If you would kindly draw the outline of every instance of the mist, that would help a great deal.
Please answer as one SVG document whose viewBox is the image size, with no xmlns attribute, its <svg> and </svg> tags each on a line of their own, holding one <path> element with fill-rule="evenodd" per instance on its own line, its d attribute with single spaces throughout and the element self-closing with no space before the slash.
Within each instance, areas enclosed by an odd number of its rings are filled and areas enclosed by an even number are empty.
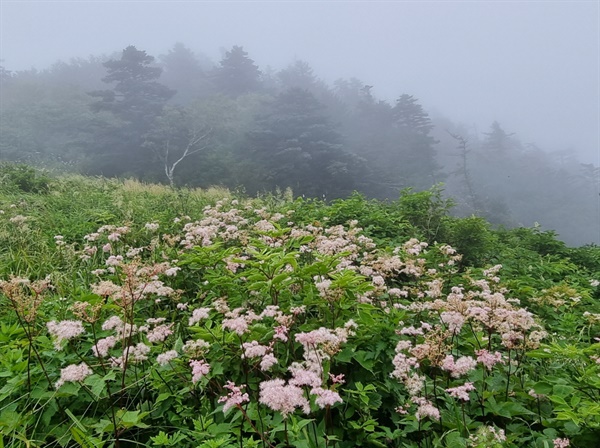
<svg viewBox="0 0 600 448">
<path fill-rule="evenodd" d="M 291 67 L 310 71 L 301 87 L 308 89 L 328 112 L 320 118 L 331 123 L 331 145 L 343 145 L 350 155 L 368 162 L 369 168 L 392 179 L 385 188 L 366 184 L 358 164 L 340 159 L 348 174 L 355 168 L 353 184 L 339 179 L 335 196 L 354 188 L 375 197 L 392 198 L 402 188 L 426 189 L 437 182 L 444 182 L 447 193 L 461 198 L 458 209 L 464 216 L 477 211 L 497 225 L 531 225 L 539 220 L 573 244 L 600 242 L 598 186 L 600 157 L 600 7 L 597 2 L 522 2 L 500 1 L 458 2 L 172 2 L 94 1 L 90 2 L 4 1 L 0 5 L 0 64 L 16 79 L 55 78 L 68 85 L 63 69 L 77 68 L 80 94 L 72 107 L 74 128 L 89 129 L 87 92 L 110 88 L 100 80 L 107 74 L 100 63 L 121 58 L 121 51 L 132 46 L 154 58 L 153 65 L 168 68 L 159 80 L 172 90 L 171 104 L 189 104 L 196 96 L 205 100 L 188 111 L 197 119 L 217 122 L 235 109 L 235 131 L 225 129 L 210 145 L 231 157 L 245 157 L 241 148 L 257 148 L 266 129 L 273 124 L 278 99 L 309 101 L 283 92 L 282 87 L 298 87 L 297 80 L 285 82 L 282 74 Z M 360 126 L 378 115 L 397 118 L 401 106 L 411 108 L 428 123 L 420 130 L 426 150 L 436 155 L 414 169 L 429 173 L 408 183 L 410 162 L 396 160 L 406 179 L 396 182 L 390 157 L 399 149 L 389 142 L 408 137 L 376 124 Z M 228 101 L 211 99 L 218 88 L 211 84 L 215 71 L 235 46 L 240 46 L 262 74 L 261 95 Z M 232 172 L 223 158 L 210 176 L 194 178 L 195 185 L 222 184 L 234 188 L 237 181 L 251 192 L 280 185 L 275 180 L 251 179 L 243 163 Z M 194 57 L 204 80 L 192 86 L 170 76 L 167 60 L 177 42 Z M 86 137 L 35 135 L 42 126 L 31 132 L 31 143 L 38 153 L 61 147 L 75 158 Z M 20 125 L 11 108 L 24 94 L 2 87 L 2 127 L 14 131 Z M 450 135 L 465 137 L 471 152 L 469 167 L 459 162 L 460 142 Z M 548 213 L 555 206 L 541 196 L 546 195 L 571 203 L 571 208 Z M 19 159 L 14 149 L 23 142 L 1 146 L 2 158 Z M 162 123 L 171 133 L 179 112 L 168 111 Z M 137 175 L 158 181 L 166 180 L 149 174 L 156 168 L 149 162 Z M 362 119 L 357 105 L 366 100 L 373 107 Z M 577 206 L 585 210 L 576 226 L 569 222 Z M 156 147 L 159 137 L 138 142 L 141 149 Z M 319 195 L 329 186 L 314 184 L 305 193 Z M 123 175 L 108 165 L 96 174 Z M 550 188 L 555 175 L 570 187 Z M 476 194 L 464 188 L 471 181 L 478 186 Z M 378 140 L 382 146 L 374 152 L 370 148 Z M 485 152 L 493 146 L 497 160 Z M 579 203 L 569 198 L 581 191 Z M 181 172 L 189 184 L 193 175 Z M 290 175 L 281 173 L 281 183 Z M 7 142 L 11 132 L 3 132 Z"/>
<path fill-rule="evenodd" d="M 570 149 L 588 163 L 597 163 L 599 156 L 599 5 L 595 2 L 310 2 L 55 2 L 3 1 L 2 5 L 0 57 L 8 70 L 44 69 L 59 59 L 111 53 L 132 44 L 154 55 L 164 54 L 173 43 L 179 41 L 219 61 L 221 49 L 242 44 L 260 67 L 283 68 L 295 59 L 306 60 L 325 81 L 354 77 L 374 86 L 373 92 L 383 99 L 394 100 L 400 92 L 408 92 L 420 99 L 426 109 L 435 109 L 455 120 L 482 131 L 494 120 L 500 121 L 527 142 L 534 142 L 550 151 Z"/>
</svg>

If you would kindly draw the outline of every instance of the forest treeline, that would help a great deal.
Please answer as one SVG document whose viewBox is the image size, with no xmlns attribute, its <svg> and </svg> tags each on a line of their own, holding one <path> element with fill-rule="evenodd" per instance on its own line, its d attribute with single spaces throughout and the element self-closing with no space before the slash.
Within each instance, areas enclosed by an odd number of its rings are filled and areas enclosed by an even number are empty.
<svg viewBox="0 0 600 448">
<path fill-rule="evenodd" d="M 599 243 L 599 167 L 581 163 L 569 151 L 549 153 L 533 144 L 526 144 L 496 121 L 480 135 L 444 117 L 430 116 L 416 97 L 398 87 L 398 98 L 392 103 L 375 97 L 371 86 L 358 79 L 338 79 L 330 85 L 319 78 L 306 61 L 297 60 L 282 70 L 259 67 L 241 45 L 230 48 L 218 63 L 178 42 L 165 54 L 156 58 L 132 45 L 111 56 L 97 56 L 56 63 L 46 70 L 11 71 L 9 67 L 1 68 L 0 153 L 3 160 L 66 168 L 89 175 L 133 177 L 146 181 L 193 187 L 222 186 L 252 194 L 289 188 L 297 195 L 330 199 L 346 197 L 357 191 L 370 198 L 397 199 L 403 189 L 425 190 L 443 182 L 445 194 L 456 199 L 455 213 L 463 216 L 478 215 L 497 225 L 510 227 L 540 223 L 544 229 L 554 229 L 567 244 Z"/>
</svg>

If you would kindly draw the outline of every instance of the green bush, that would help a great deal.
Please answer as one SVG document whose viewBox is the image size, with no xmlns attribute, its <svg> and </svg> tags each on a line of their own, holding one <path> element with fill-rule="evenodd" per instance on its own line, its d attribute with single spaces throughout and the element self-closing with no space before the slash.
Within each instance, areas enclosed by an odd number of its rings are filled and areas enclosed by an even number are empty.
<svg viewBox="0 0 600 448">
<path fill-rule="evenodd" d="M 39 194 L 48 193 L 51 180 L 49 176 L 42 171 L 27 165 L 21 164 L 2 163 L 0 166 L 0 186 L 9 190 L 14 189 L 22 192 Z"/>
</svg>

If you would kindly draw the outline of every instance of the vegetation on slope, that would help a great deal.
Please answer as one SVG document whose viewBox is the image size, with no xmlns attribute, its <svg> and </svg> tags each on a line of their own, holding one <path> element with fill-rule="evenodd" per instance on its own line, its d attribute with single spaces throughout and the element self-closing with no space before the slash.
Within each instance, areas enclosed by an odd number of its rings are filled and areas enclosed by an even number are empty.
<svg viewBox="0 0 600 448">
<path fill-rule="evenodd" d="M 452 205 L 438 189 L 420 192 L 404 191 L 397 201 L 381 202 L 357 195 L 330 203 L 293 197 L 288 193 L 248 199 L 223 189 L 195 190 L 79 176 L 53 177 L 25 167 L 3 167 L 0 200 L 0 376 L 7 381 L 0 389 L 0 439 L 5 447 L 37 446 L 324 447 L 376 446 L 421 447 L 595 447 L 599 437 L 600 309 L 599 305 L 600 249 L 594 246 L 568 248 L 551 233 L 529 228 L 494 230 L 482 218 L 452 218 L 448 213 Z"/>
</svg>

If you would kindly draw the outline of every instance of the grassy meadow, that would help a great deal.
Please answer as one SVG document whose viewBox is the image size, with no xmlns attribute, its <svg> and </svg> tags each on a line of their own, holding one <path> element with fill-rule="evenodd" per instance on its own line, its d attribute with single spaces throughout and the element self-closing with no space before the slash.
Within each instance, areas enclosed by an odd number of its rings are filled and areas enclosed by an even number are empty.
<svg viewBox="0 0 600 448">
<path fill-rule="evenodd" d="M 494 229 L 481 217 L 455 218 L 439 187 L 423 192 L 406 191 L 394 202 L 379 202 L 356 195 L 329 203 L 294 197 L 288 192 L 251 198 L 223 189 L 176 189 L 134 181 L 49 174 L 24 166 L 4 165 L 0 170 L 0 448 L 59 447 L 250 447 L 479 447 L 598 447 L 600 436 L 600 247 L 567 248 L 554 233 L 540 228 Z"/>
</svg>

